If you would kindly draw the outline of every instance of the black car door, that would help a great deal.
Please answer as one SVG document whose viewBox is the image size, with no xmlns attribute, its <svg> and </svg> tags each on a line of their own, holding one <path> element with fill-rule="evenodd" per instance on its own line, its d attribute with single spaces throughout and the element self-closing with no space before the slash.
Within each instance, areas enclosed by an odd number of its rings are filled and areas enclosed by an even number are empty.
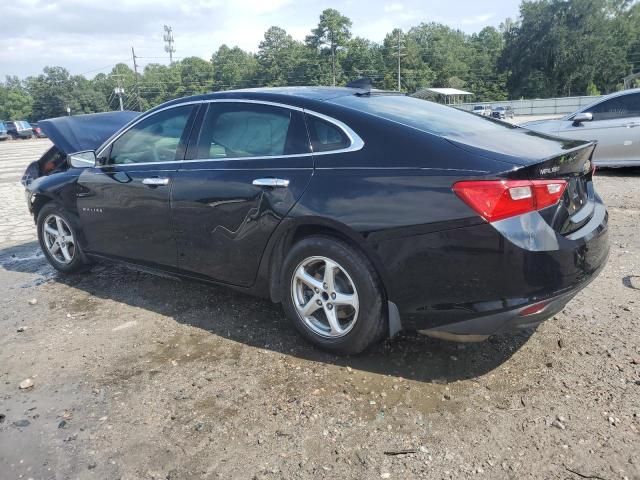
<svg viewBox="0 0 640 480">
<path fill-rule="evenodd" d="M 84 170 L 78 180 L 77 202 L 87 251 L 140 262 L 175 267 L 177 254 L 175 239 L 170 217 L 170 190 L 176 173 L 184 155 L 195 105 L 182 105 L 161 110 L 143 119 L 129 128 L 102 152 L 98 152 L 100 166 Z"/>
<path fill-rule="evenodd" d="M 176 230 L 179 268 L 222 282 L 242 286 L 249 286 L 253 284 L 261 257 L 270 235 L 302 194 L 313 172 L 313 159 L 301 109 L 251 101 L 228 100 L 209 103 L 198 135 L 193 134 L 186 160 L 178 171 L 172 191 L 172 213 Z"/>
</svg>

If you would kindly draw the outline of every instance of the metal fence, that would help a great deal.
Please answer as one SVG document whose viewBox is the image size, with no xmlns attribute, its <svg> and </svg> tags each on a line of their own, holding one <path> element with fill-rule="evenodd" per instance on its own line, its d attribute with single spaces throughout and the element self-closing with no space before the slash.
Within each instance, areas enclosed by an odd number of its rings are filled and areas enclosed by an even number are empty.
<svg viewBox="0 0 640 480">
<path fill-rule="evenodd" d="M 463 103 L 455 106 L 459 108 L 470 111 L 476 105 L 488 105 L 494 108 L 501 106 L 511 106 L 514 110 L 515 115 L 562 115 L 573 112 L 580 108 L 589 104 L 603 97 L 600 96 L 577 96 L 575 97 L 564 97 L 544 99 L 515 100 L 507 101 L 485 102 Z"/>
</svg>

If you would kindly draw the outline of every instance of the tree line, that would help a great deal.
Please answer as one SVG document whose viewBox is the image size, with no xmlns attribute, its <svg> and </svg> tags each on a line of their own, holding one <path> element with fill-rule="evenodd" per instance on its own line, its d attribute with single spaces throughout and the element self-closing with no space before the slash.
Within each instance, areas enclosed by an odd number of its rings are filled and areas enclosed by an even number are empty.
<svg viewBox="0 0 640 480">
<path fill-rule="evenodd" d="M 66 114 L 68 107 L 73 114 L 97 112 L 118 109 L 118 99 L 114 92 L 116 85 L 124 88 L 124 104 L 127 109 L 144 110 L 170 99 L 212 91 L 263 86 L 306 85 L 343 85 L 362 76 L 371 78 L 375 87 L 412 93 L 425 87 L 446 87 L 461 88 L 474 93 L 476 101 L 483 101 L 608 93 L 622 88 L 622 77 L 640 69 L 640 5 L 631 0 L 526 0 L 521 3 L 519 19 L 506 19 L 499 28 L 487 27 L 471 35 L 439 23 L 422 23 L 407 30 L 396 29 L 386 35 L 382 44 L 352 35 L 352 21 L 334 9 L 323 10 L 317 25 L 303 41 L 296 40 L 282 28 L 275 26 L 266 31 L 256 53 L 248 52 L 238 47 L 220 46 L 208 61 L 198 57 L 188 57 L 167 65 L 157 63 L 147 64 L 137 75 L 126 63 L 116 64 L 109 74 L 101 73 L 90 80 L 81 75 L 71 75 L 63 66 L 45 67 L 41 74 L 22 79 L 9 75 L 0 85 L 0 119 L 42 119 Z M 400 81 L 398 85 L 398 63 L 400 67 Z"/>
</svg>

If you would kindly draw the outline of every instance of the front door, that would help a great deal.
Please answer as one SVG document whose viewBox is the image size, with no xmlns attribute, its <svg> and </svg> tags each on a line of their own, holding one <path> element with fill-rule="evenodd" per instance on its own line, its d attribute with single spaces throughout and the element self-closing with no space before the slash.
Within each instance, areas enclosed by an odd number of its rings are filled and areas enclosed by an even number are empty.
<svg viewBox="0 0 640 480">
<path fill-rule="evenodd" d="M 222 282 L 242 286 L 253 285 L 261 258 L 269 238 L 281 220 L 294 205 L 305 189 L 313 172 L 313 160 L 305 127 L 303 114 L 300 110 L 264 104 L 229 100 L 210 103 L 202 123 L 201 131 L 189 148 L 187 158 L 177 174 L 172 192 L 172 212 L 176 229 L 179 268 Z"/>
<path fill-rule="evenodd" d="M 183 158 L 194 106 L 186 105 L 167 109 L 151 115 L 134 125 L 114 141 L 100 156 L 101 166 L 84 170 L 78 180 L 77 202 L 87 251 L 146 264 L 176 266 L 176 246 L 170 212 L 170 193 L 176 173 Z"/>
</svg>

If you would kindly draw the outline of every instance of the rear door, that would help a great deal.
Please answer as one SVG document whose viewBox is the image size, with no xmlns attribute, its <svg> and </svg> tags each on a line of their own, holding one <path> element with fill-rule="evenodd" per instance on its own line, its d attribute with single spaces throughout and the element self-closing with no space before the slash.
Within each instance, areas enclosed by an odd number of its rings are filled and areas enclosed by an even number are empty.
<svg viewBox="0 0 640 480">
<path fill-rule="evenodd" d="M 615 97 L 604 101 L 584 111 L 593 114 L 593 121 L 583 122 L 579 125 L 574 125 L 571 117 L 563 123 L 558 132 L 558 136 L 583 140 L 596 140 L 598 144 L 594 154 L 594 161 L 602 166 L 612 162 L 618 164 L 627 161 L 640 161 L 640 93 L 635 93 Z"/>
<path fill-rule="evenodd" d="M 170 192 L 177 171 L 184 155 L 194 109 L 194 105 L 183 105 L 162 110 L 147 117 L 135 124 L 113 142 L 105 152 L 100 152 L 102 166 L 84 169 L 79 178 L 77 198 L 78 208 L 88 251 L 137 262 L 175 267 L 177 262 L 176 244 L 170 216 Z"/>
<path fill-rule="evenodd" d="M 264 249 L 270 236 L 304 191 L 313 172 L 313 159 L 301 109 L 252 101 L 226 100 L 210 102 L 203 117 L 201 130 L 190 141 L 187 159 L 177 173 L 172 192 L 172 213 L 176 230 L 179 268 L 207 278 L 239 286 L 249 286 L 253 284 Z"/>
</svg>

